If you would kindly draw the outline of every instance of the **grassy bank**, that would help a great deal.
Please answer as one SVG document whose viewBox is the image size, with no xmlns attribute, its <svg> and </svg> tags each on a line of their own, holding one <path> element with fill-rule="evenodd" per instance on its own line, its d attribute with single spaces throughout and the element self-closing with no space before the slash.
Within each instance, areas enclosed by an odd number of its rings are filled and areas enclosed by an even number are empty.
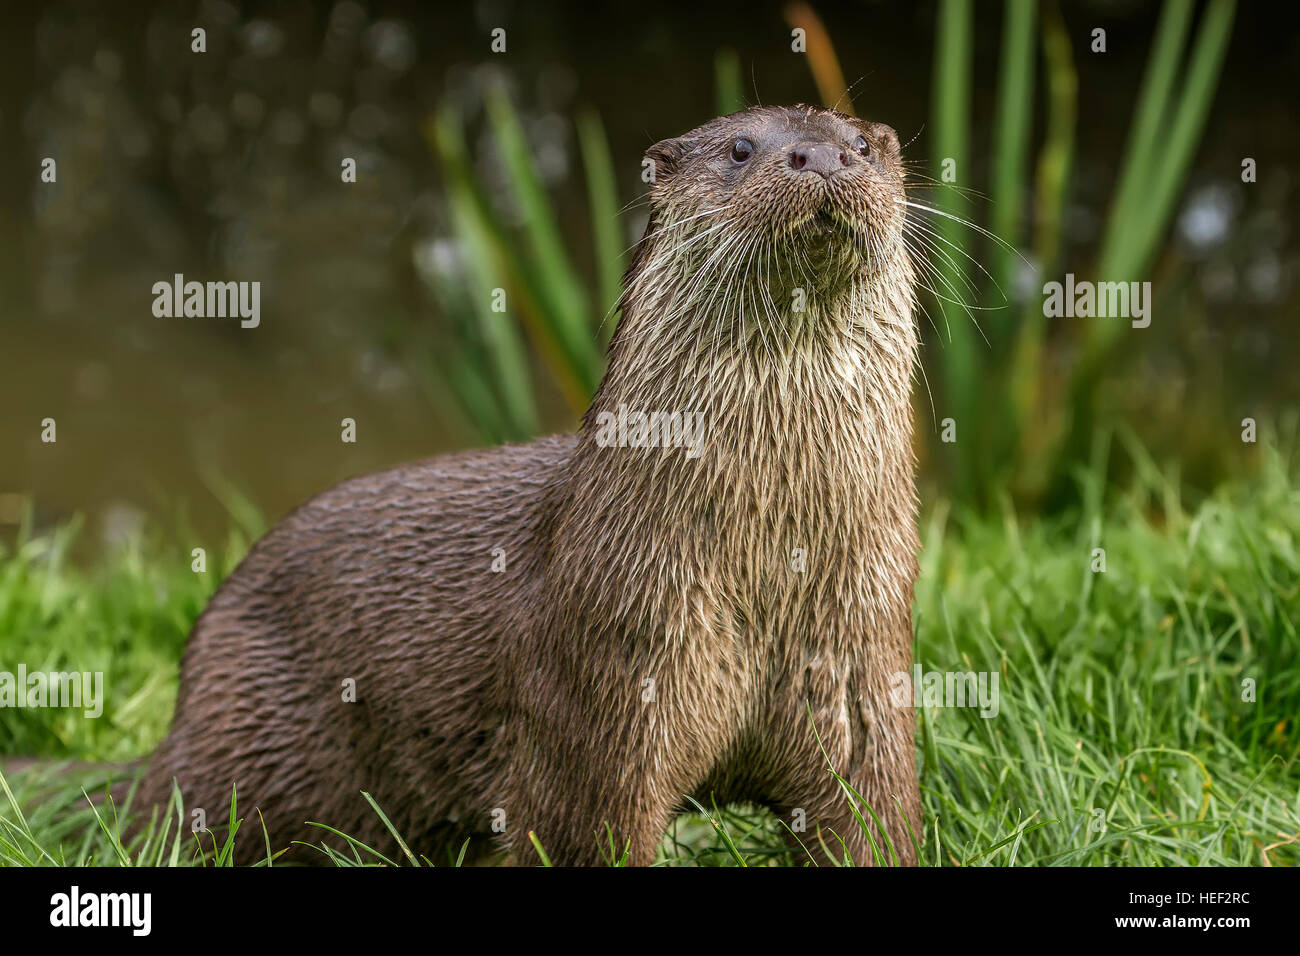
<svg viewBox="0 0 1300 956">
<path fill-rule="evenodd" d="M 925 806 L 923 860 L 936 865 L 1293 865 L 1300 861 L 1300 740 L 1295 722 L 1300 711 L 1300 504 L 1294 453 L 1263 447 L 1252 476 L 1197 502 L 1183 502 L 1177 480 L 1120 441 L 1114 451 L 1135 473 L 1122 492 L 1104 486 L 1107 443 L 1099 443 L 1093 468 L 1082 476 L 1084 508 L 1067 516 L 1029 521 L 1008 513 L 980 518 L 935 502 L 927 510 L 916 612 L 919 663 L 923 671 L 997 674 L 997 715 L 982 717 L 976 707 L 923 707 L 918 714 L 918 750 Z M 0 669 L 104 671 L 106 700 L 102 717 L 91 721 L 68 709 L 0 709 L 0 753 L 100 761 L 126 760 L 146 753 L 167 729 L 185 634 L 209 594 L 247 544 L 240 535 L 209 551 L 207 573 L 191 571 L 191 554 L 140 541 L 88 572 L 65 560 L 73 528 L 28 535 L 0 557 Z M 76 786 L 64 783 L 22 816 L 0 789 L 0 863 L 60 862 L 115 864 L 123 860 Z M 681 819 L 663 847 L 667 864 L 802 863 L 809 859 L 786 851 L 771 817 L 741 808 Z M 187 835 L 173 856 L 171 842 L 157 841 L 144 858 L 151 862 L 197 862 L 196 842 Z M 9 779 L 20 805 L 42 786 L 31 774 Z M 237 838 L 262 840 L 253 815 Z M 803 834 L 821 864 L 826 856 Z"/>
</svg>

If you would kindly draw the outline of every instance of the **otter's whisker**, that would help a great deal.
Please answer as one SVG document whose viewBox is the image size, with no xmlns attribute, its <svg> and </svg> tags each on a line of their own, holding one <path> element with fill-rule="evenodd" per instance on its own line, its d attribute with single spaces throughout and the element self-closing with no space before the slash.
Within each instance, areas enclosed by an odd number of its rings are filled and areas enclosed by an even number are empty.
<svg viewBox="0 0 1300 956">
<path fill-rule="evenodd" d="M 973 310 L 979 310 L 959 298 L 955 298 L 960 293 L 945 276 L 930 263 L 922 263 L 926 270 L 925 274 L 938 280 L 952 294 L 952 298 L 942 294 L 928 281 L 918 282 L 918 287 L 930 293 L 938 305 L 948 330 L 948 342 L 952 341 L 951 327 L 943 303 L 946 302 L 957 306 L 962 309 L 975 327 L 987 346 L 992 346 L 980 324 L 973 314 Z M 920 258 L 909 243 L 908 248 L 915 262 Z"/>
<path fill-rule="evenodd" d="M 944 217 L 974 230 L 980 234 L 996 242 L 1008 251 L 1014 253 L 1027 266 L 1031 265 L 1015 247 L 994 233 L 963 218 L 923 204 L 916 203 L 903 199 L 894 198 L 894 202 L 908 207 L 922 210 Z"/>
<path fill-rule="evenodd" d="M 958 266 L 955 260 L 943 250 L 934 245 L 922 234 L 914 234 L 905 238 L 905 244 L 914 257 L 919 259 L 918 265 L 929 270 L 930 274 L 937 278 L 947 279 L 934 263 L 929 260 L 930 255 L 940 258 L 949 268 L 960 282 L 965 286 L 965 290 L 973 295 L 977 293 L 977 288 Z M 948 279 L 950 291 L 956 296 L 959 292 Z"/>
<path fill-rule="evenodd" d="M 997 290 L 1004 302 L 1009 301 L 1004 291 L 994 278 L 982 264 L 958 245 L 945 237 L 931 226 L 918 220 L 909 220 L 908 225 L 916 230 L 918 235 L 922 233 L 934 241 L 947 246 L 960 254 L 973 264 L 988 280 Z M 954 269 L 961 274 L 964 270 Z M 972 284 L 972 292 L 976 290 Z"/>
<path fill-rule="evenodd" d="M 959 292 L 945 274 L 922 256 L 909 240 L 906 245 L 914 261 L 922 270 L 925 277 L 942 283 L 951 294 L 952 298 L 945 297 L 928 281 L 921 286 L 938 300 L 947 301 L 962 308 L 980 331 L 983 338 L 988 341 L 973 314 L 976 311 L 1000 311 L 1006 306 L 978 306 L 961 298 Z M 955 263 L 940 250 L 934 249 L 933 252 L 944 257 L 950 266 L 955 269 Z M 974 287 L 968 280 L 964 280 L 968 288 L 974 291 Z M 915 235 L 912 239 L 920 240 Z"/>
</svg>

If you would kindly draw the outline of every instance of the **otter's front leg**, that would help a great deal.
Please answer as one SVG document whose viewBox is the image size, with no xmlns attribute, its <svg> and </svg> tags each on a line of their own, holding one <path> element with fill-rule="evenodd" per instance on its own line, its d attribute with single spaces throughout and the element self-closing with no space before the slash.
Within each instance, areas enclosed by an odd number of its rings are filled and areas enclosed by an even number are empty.
<svg viewBox="0 0 1300 956">
<path fill-rule="evenodd" d="M 912 708 L 893 705 L 882 681 L 858 684 L 805 684 L 803 700 L 784 699 L 785 711 L 775 717 L 767 761 L 778 770 L 769 791 L 772 808 L 819 864 L 827 862 L 821 841 L 838 860 L 846 850 L 856 865 L 874 865 L 872 842 L 887 864 L 915 865 L 918 861 L 913 839 L 921 840 L 920 796 L 913 748 L 914 720 Z M 848 795 L 831 768 L 860 795 L 866 806 Z M 867 805 L 884 826 L 885 834 L 876 826 Z"/>
<path fill-rule="evenodd" d="M 554 672 L 538 685 L 551 688 L 546 700 L 537 699 L 522 717 L 511 768 L 504 786 L 508 829 L 504 841 L 512 862 L 525 864 L 539 860 L 528 835 L 532 831 L 549 859 L 554 865 L 587 866 L 623 861 L 632 866 L 651 865 L 672 818 L 721 752 L 721 727 L 701 718 L 689 702 L 691 684 L 667 677 L 661 668 L 658 679 L 648 682 L 636 668 L 636 677 L 593 677 L 565 685 Z"/>
<path fill-rule="evenodd" d="M 511 826 L 505 843 L 511 864 L 537 864 L 541 859 L 530 840 L 533 833 L 552 866 L 599 866 L 623 862 L 631 866 L 648 866 L 653 863 L 660 842 L 670 823 L 674 802 L 659 782 L 644 774 L 615 791 L 597 779 L 578 780 L 571 775 L 576 764 L 569 763 L 567 769 L 548 758 L 537 765 L 535 775 L 510 803 Z M 606 771 L 616 772 L 606 764 Z"/>
</svg>

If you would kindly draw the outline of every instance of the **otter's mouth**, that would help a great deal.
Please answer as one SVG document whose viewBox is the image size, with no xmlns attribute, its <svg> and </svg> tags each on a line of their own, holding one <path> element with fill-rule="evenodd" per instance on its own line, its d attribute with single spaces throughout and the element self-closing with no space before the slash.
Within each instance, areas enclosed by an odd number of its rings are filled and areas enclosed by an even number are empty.
<svg viewBox="0 0 1300 956">
<path fill-rule="evenodd" d="M 828 207 L 822 207 L 803 221 L 799 229 L 807 239 L 822 241 L 828 241 L 844 231 L 844 225 Z"/>
<path fill-rule="evenodd" d="M 790 241 L 795 244 L 797 260 L 804 265 L 810 266 L 824 276 L 850 269 L 857 265 L 860 247 L 857 237 L 859 226 L 829 203 L 824 203 L 808 213 L 790 235 Z"/>
<path fill-rule="evenodd" d="M 817 246 L 828 248 L 849 238 L 854 232 L 853 226 L 828 206 L 824 206 L 805 219 L 799 230 L 806 241 L 810 241 Z"/>
</svg>

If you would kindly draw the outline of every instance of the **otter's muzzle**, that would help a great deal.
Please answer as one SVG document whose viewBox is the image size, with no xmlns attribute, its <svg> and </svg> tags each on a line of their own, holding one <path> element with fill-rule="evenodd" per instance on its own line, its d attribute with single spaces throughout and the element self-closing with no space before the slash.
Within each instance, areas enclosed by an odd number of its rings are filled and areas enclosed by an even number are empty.
<svg viewBox="0 0 1300 956">
<path fill-rule="evenodd" d="M 789 165 L 797 171 L 815 172 L 826 178 L 850 164 L 849 156 L 843 148 L 829 143 L 798 144 L 789 154 Z"/>
</svg>

